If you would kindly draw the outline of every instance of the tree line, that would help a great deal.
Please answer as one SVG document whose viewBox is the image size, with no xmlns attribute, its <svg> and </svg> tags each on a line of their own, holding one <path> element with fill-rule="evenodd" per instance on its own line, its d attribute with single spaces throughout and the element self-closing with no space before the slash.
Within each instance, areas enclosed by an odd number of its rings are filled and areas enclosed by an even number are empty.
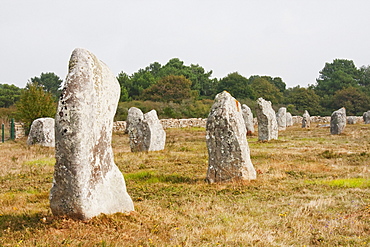
<svg viewBox="0 0 370 247">
<path fill-rule="evenodd" d="M 364 66 L 357 68 L 352 60 L 342 59 L 335 59 L 330 63 L 325 64 L 314 84 L 304 87 L 297 86 L 292 88 L 286 88 L 286 83 L 279 77 L 254 75 L 247 78 L 237 72 L 233 72 L 222 78 L 218 79 L 212 77 L 212 71 L 207 71 L 201 66 L 197 64 L 186 65 L 179 58 L 173 58 L 163 65 L 157 62 L 152 63 L 146 67 L 130 75 L 122 71 L 117 76 L 121 91 L 120 101 L 115 120 L 124 120 L 127 114 L 128 107 L 137 106 L 145 111 L 156 109 L 160 117 L 206 117 L 216 94 L 224 90 L 229 92 L 242 103 L 246 103 L 253 109 L 257 98 L 261 97 L 272 102 L 275 108 L 286 106 L 288 111 L 295 115 L 301 115 L 305 109 L 312 115 L 329 115 L 335 110 L 345 106 L 348 115 L 361 115 L 370 108 L 370 66 Z M 16 118 L 29 124 L 37 117 L 54 117 L 57 101 L 63 81 L 56 74 L 49 72 L 30 79 L 24 89 L 12 85 L 0 84 L 0 114 L 7 114 L 12 113 Z"/>
</svg>

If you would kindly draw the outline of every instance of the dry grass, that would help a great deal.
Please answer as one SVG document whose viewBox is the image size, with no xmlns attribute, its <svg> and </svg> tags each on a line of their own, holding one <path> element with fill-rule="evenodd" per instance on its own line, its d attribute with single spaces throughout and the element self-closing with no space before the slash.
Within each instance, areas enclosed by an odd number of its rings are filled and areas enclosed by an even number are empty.
<svg viewBox="0 0 370 247">
<path fill-rule="evenodd" d="M 344 134 L 332 137 L 327 128 L 313 128 L 309 130 L 293 127 L 280 134 L 279 141 L 260 143 L 256 137 L 249 138 L 252 160 L 258 173 L 258 180 L 249 182 L 208 185 L 204 180 L 207 168 L 207 154 L 204 129 L 167 129 L 167 142 L 165 151 L 144 153 L 130 153 L 127 135 L 115 135 L 113 142 L 116 162 L 125 176 L 128 190 L 135 203 L 135 212 L 128 214 L 102 215 L 85 222 L 53 217 L 49 208 L 48 194 L 51 186 L 54 160 L 54 149 L 36 146 L 28 147 L 24 140 L 10 141 L 0 145 L 0 215 L 0 246 L 318 246 L 370 246 L 370 240 L 370 126 L 362 125 L 347 126 Z"/>
</svg>

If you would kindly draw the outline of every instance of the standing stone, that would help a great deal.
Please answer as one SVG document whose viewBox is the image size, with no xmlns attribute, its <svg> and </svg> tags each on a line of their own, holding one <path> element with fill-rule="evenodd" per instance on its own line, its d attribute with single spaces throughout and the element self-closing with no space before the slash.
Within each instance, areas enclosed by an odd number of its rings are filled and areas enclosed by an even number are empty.
<svg viewBox="0 0 370 247">
<path fill-rule="evenodd" d="M 310 128 L 310 115 L 306 109 L 303 115 L 302 122 L 302 128 Z"/>
<path fill-rule="evenodd" d="M 275 111 L 273 110 L 272 105 L 270 101 L 267 101 L 260 97 L 257 101 L 257 105 L 256 110 L 258 125 L 258 130 L 259 140 L 262 141 L 268 141 L 272 139 L 278 139 L 278 128 Z"/>
<path fill-rule="evenodd" d="M 288 127 L 293 126 L 293 118 L 291 113 L 289 112 L 287 112 L 286 115 L 286 126 Z"/>
<path fill-rule="evenodd" d="M 39 144 L 42 146 L 50 147 L 54 147 L 55 145 L 55 139 L 54 128 L 55 122 L 53 118 L 39 118 L 35 120 L 32 123 L 28 137 L 27 142 L 28 145 Z"/>
<path fill-rule="evenodd" d="M 287 123 L 286 122 L 286 118 L 287 114 L 286 109 L 285 107 L 281 107 L 276 114 L 277 124 L 278 124 L 278 128 L 279 132 L 281 129 L 281 131 L 286 130 Z"/>
<path fill-rule="evenodd" d="M 355 124 L 357 123 L 357 117 L 355 116 L 348 116 L 347 119 L 347 124 L 352 124 L 350 125 Z"/>
<path fill-rule="evenodd" d="M 144 115 L 141 110 L 135 107 L 131 107 L 128 112 L 128 123 L 127 127 L 129 135 L 130 141 L 130 147 L 132 152 L 151 151 L 156 151 L 163 150 L 165 146 L 166 134 L 160 121 L 155 110 L 152 110 Z"/>
<path fill-rule="evenodd" d="M 363 120 L 365 124 L 370 124 L 370 110 L 368 111 L 363 113 Z"/>
<path fill-rule="evenodd" d="M 243 104 L 242 107 L 242 113 L 246 127 L 248 137 L 254 134 L 254 125 L 253 114 L 250 108 L 245 104 Z"/>
<path fill-rule="evenodd" d="M 333 112 L 331 116 L 330 125 L 330 133 L 334 135 L 337 135 L 342 133 L 346 125 L 346 111 L 344 107 L 343 107 L 338 110 Z"/>
<path fill-rule="evenodd" d="M 97 59 L 95 55 L 84 49 L 74 49 L 69 64 L 69 71 L 58 105 L 55 121 L 56 155 L 56 161 L 53 184 L 50 194 L 50 204 L 53 215 L 66 216 L 77 219 L 88 219 L 101 213 L 108 214 L 119 212 L 129 212 L 134 210 L 133 203 L 127 192 L 124 177 L 115 164 L 111 145 L 113 121 L 119 99 L 120 89 L 118 81 L 106 65 Z"/>
<path fill-rule="evenodd" d="M 242 114 L 241 105 L 236 99 L 231 96 L 228 92 L 225 91 L 216 95 L 215 102 L 212 107 L 206 123 L 206 140 L 209 156 L 209 161 L 207 175 L 207 181 L 211 183 L 236 180 L 251 180 L 256 179 L 256 172 L 250 158 L 250 152 L 246 136 L 246 128 Z"/>
</svg>

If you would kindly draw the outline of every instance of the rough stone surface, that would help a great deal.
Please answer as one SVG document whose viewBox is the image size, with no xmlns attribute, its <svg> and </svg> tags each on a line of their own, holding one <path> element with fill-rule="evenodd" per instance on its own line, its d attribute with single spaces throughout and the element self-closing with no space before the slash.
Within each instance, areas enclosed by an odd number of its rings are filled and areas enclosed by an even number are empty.
<svg viewBox="0 0 370 247">
<path fill-rule="evenodd" d="M 152 110 L 144 115 L 141 110 L 135 107 L 131 107 L 128 112 L 128 122 L 127 126 L 130 140 L 130 147 L 132 152 L 151 151 L 156 151 L 163 150 L 165 146 L 166 134 L 158 118 L 157 114 L 155 110 Z"/>
<path fill-rule="evenodd" d="M 246 127 L 247 133 L 247 135 L 253 135 L 254 133 L 254 123 L 253 114 L 250 108 L 245 104 L 243 104 L 242 107 L 242 113 Z"/>
<path fill-rule="evenodd" d="M 54 128 L 55 122 L 53 118 L 39 118 L 35 120 L 32 123 L 28 137 L 27 142 L 28 145 L 39 144 L 42 146 L 53 147 L 55 146 L 55 139 Z"/>
<path fill-rule="evenodd" d="M 365 124 L 370 124 L 370 110 L 368 111 L 363 113 L 363 120 Z"/>
<path fill-rule="evenodd" d="M 260 97 L 257 101 L 256 113 L 257 117 L 258 125 L 258 139 L 261 141 L 268 141 L 272 139 L 278 139 L 278 128 L 275 111 L 273 110 L 272 105 L 270 101 L 267 101 Z"/>
<path fill-rule="evenodd" d="M 306 109 L 303 115 L 302 122 L 302 128 L 310 128 L 310 122 L 311 124 L 310 115 Z"/>
<path fill-rule="evenodd" d="M 287 112 L 286 115 L 286 126 L 288 127 L 293 126 L 293 118 L 291 113 L 289 112 Z"/>
<path fill-rule="evenodd" d="M 286 130 L 287 124 L 286 120 L 287 118 L 287 111 L 285 107 L 281 107 L 276 114 L 276 117 L 278 126 L 278 130 L 281 131 Z"/>
<path fill-rule="evenodd" d="M 347 116 L 347 124 L 356 124 L 357 122 L 357 117 L 355 116 Z"/>
<path fill-rule="evenodd" d="M 120 87 L 115 77 L 106 65 L 97 59 L 95 55 L 84 49 L 74 49 L 69 64 L 69 70 L 59 102 L 55 122 L 56 154 L 56 161 L 53 184 L 50 194 L 50 206 L 54 215 L 71 217 L 77 219 L 88 219 L 102 213 L 109 214 L 119 212 L 128 212 L 134 210 L 133 203 L 127 192 L 123 175 L 115 164 L 111 144 L 113 120 L 119 99 Z"/>
<path fill-rule="evenodd" d="M 235 180 L 251 180 L 256 179 L 256 172 L 250 158 L 250 152 L 246 136 L 246 128 L 242 114 L 241 105 L 236 99 L 231 96 L 228 92 L 225 91 L 216 95 L 215 100 L 207 120 L 206 129 L 206 140 L 209 156 L 209 164 L 207 174 L 207 181 L 210 183 Z"/>
<path fill-rule="evenodd" d="M 334 135 L 341 134 L 343 131 L 346 125 L 346 111 L 344 107 L 343 107 L 338 110 L 333 112 L 331 116 L 330 127 L 330 133 Z"/>
</svg>

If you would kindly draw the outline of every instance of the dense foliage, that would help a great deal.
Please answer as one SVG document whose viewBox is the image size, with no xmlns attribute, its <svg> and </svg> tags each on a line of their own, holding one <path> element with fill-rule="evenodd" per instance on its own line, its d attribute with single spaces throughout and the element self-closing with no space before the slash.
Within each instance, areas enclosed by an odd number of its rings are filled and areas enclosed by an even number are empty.
<svg viewBox="0 0 370 247">
<path fill-rule="evenodd" d="M 61 91 L 60 89 L 63 81 L 57 75 L 52 72 L 47 72 L 49 73 L 41 73 L 40 77 L 34 77 L 29 80 L 33 83 L 37 83 L 38 85 L 43 87 L 44 91 L 49 92 L 54 98 L 56 100 L 59 98 Z"/>
<path fill-rule="evenodd" d="M 254 75 L 247 78 L 237 72 L 233 72 L 220 79 L 212 78 L 212 71 L 207 71 L 198 64 L 185 65 L 179 58 L 173 58 L 163 65 L 157 62 L 152 63 L 146 67 L 130 75 L 122 71 L 118 74 L 117 79 L 121 87 L 120 106 L 117 112 L 116 119 L 124 121 L 128 106 L 136 106 L 145 111 L 156 109 L 160 116 L 164 118 L 195 117 L 206 117 L 216 94 L 224 90 L 228 91 L 241 102 L 249 105 L 254 111 L 256 100 L 261 97 L 272 102 L 275 110 L 283 105 L 294 115 L 300 115 L 307 109 L 311 115 L 330 115 L 333 111 L 345 106 L 349 115 L 360 115 L 370 109 L 370 66 L 364 66 L 357 68 L 352 60 L 340 59 L 335 59 L 330 63 L 325 64 L 314 84 L 306 88 L 298 86 L 291 88 L 286 88 L 285 82 L 279 77 Z M 32 83 L 37 83 L 42 90 L 51 94 L 54 100 L 59 96 L 62 80 L 53 73 L 43 73 L 38 77 L 31 78 L 25 89 L 19 88 L 13 85 L 0 84 L 0 107 L 8 108 L 19 101 L 22 90 L 29 90 Z"/>
<path fill-rule="evenodd" d="M 18 119 L 25 124 L 26 133 L 28 131 L 33 121 L 38 118 L 45 117 L 55 117 L 56 109 L 56 105 L 53 98 L 52 94 L 48 92 L 44 91 L 43 87 L 36 82 L 29 82 L 27 85 L 27 89 L 22 91 L 20 98 L 16 105 L 17 107 Z"/>
</svg>

